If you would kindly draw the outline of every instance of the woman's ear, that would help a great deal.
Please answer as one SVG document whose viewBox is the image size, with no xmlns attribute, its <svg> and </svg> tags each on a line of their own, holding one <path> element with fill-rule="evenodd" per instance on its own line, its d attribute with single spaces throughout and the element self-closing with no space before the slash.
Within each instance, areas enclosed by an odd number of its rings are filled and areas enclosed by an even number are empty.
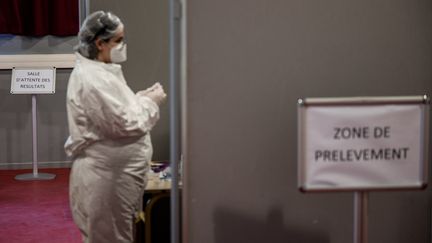
<svg viewBox="0 0 432 243">
<path fill-rule="evenodd" d="M 95 44 L 98 50 L 101 51 L 103 50 L 104 43 L 105 43 L 102 39 L 98 38 L 95 40 Z"/>
</svg>

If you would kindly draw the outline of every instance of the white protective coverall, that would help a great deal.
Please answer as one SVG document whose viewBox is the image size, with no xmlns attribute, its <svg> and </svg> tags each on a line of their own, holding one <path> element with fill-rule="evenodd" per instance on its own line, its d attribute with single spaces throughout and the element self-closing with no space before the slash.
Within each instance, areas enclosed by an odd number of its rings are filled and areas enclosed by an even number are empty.
<svg viewBox="0 0 432 243">
<path fill-rule="evenodd" d="M 122 73 L 121 66 L 117 64 L 109 64 L 88 59 L 77 53 L 76 65 L 70 76 L 67 93 L 67 106 L 70 135 L 65 145 L 66 153 L 74 159 L 70 179 L 70 202 L 73 218 L 80 230 L 86 243 L 94 243 L 133 242 L 133 222 L 135 213 L 143 207 L 141 202 L 146 183 L 146 174 L 153 151 L 149 132 L 159 118 L 159 106 L 149 98 L 141 95 L 137 95 L 128 87 Z"/>
</svg>

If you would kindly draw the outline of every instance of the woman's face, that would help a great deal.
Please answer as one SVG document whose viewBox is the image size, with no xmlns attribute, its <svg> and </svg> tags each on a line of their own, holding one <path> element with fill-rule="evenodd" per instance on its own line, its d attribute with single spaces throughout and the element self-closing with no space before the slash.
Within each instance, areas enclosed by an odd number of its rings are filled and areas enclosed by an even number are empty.
<svg viewBox="0 0 432 243">
<path fill-rule="evenodd" d="M 111 54 L 111 49 L 113 48 L 122 42 L 124 38 L 124 31 L 123 26 L 120 26 L 115 34 L 115 36 L 110 39 L 108 40 L 110 41 L 105 41 L 101 39 L 98 38 L 96 41 L 96 45 L 99 51 L 97 58 L 99 61 L 107 63 L 112 63 L 111 57 L 110 52 Z"/>
</svg>

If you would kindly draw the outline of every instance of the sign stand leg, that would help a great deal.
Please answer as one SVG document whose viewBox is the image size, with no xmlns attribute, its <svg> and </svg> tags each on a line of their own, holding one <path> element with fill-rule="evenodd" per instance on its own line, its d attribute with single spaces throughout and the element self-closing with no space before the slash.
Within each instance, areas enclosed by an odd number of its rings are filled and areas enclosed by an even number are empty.
<svg viewBox="0 0 432 243">
<path fill-rule="evenodd" d="M 32 132 L 33 148 L 33 173 L 20 174 L 20 175 L 15 176 L 16 181 L 17 180 L 49 180 L 54 179 L 56 175 L 55 174 L 45 173 L 38 173 L 38 164 L 37 157 L 38 159 L 37 150 L 37 118 L 37 106 L 36 95 L 32 93 Z"/>
<path fill-rule="evenodd" d="M 354 233 L 354 243 L 367 243 L 368 241 L 368 192 L 366 191 L 356 191 L 354 195 L 354 227 L 353 231 Z"/>
</svg>

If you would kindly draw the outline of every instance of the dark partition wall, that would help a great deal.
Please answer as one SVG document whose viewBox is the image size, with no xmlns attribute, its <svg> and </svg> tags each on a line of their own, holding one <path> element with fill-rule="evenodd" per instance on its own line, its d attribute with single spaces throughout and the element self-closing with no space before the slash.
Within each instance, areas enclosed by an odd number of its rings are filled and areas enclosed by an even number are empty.
<svg viewBox="0 0 432 243">
<path fill-rule="evenodd" d="M 245 0 L 233 1 L 187 0 L 188 91 L 187 104 L 187 170 L 185 202 L 187 208 L 184 225 L 186 242 L 193 243 L 283 242 L 304 243 L 352 243 L 353 193 L 329 193 L 301 194 L 297 188 L 297 125 L 296 102 L 299 97 L 375 96 L 432 94 L 432 2 L 424 0 L 345 1 L 339 0 L 321 1 Z M 431 241 L 430 209 L 432 192 L 428 189 L 424 191 L 376 192 L 370 194 L 369 243 L 427 243 Z"/>
</svg>

